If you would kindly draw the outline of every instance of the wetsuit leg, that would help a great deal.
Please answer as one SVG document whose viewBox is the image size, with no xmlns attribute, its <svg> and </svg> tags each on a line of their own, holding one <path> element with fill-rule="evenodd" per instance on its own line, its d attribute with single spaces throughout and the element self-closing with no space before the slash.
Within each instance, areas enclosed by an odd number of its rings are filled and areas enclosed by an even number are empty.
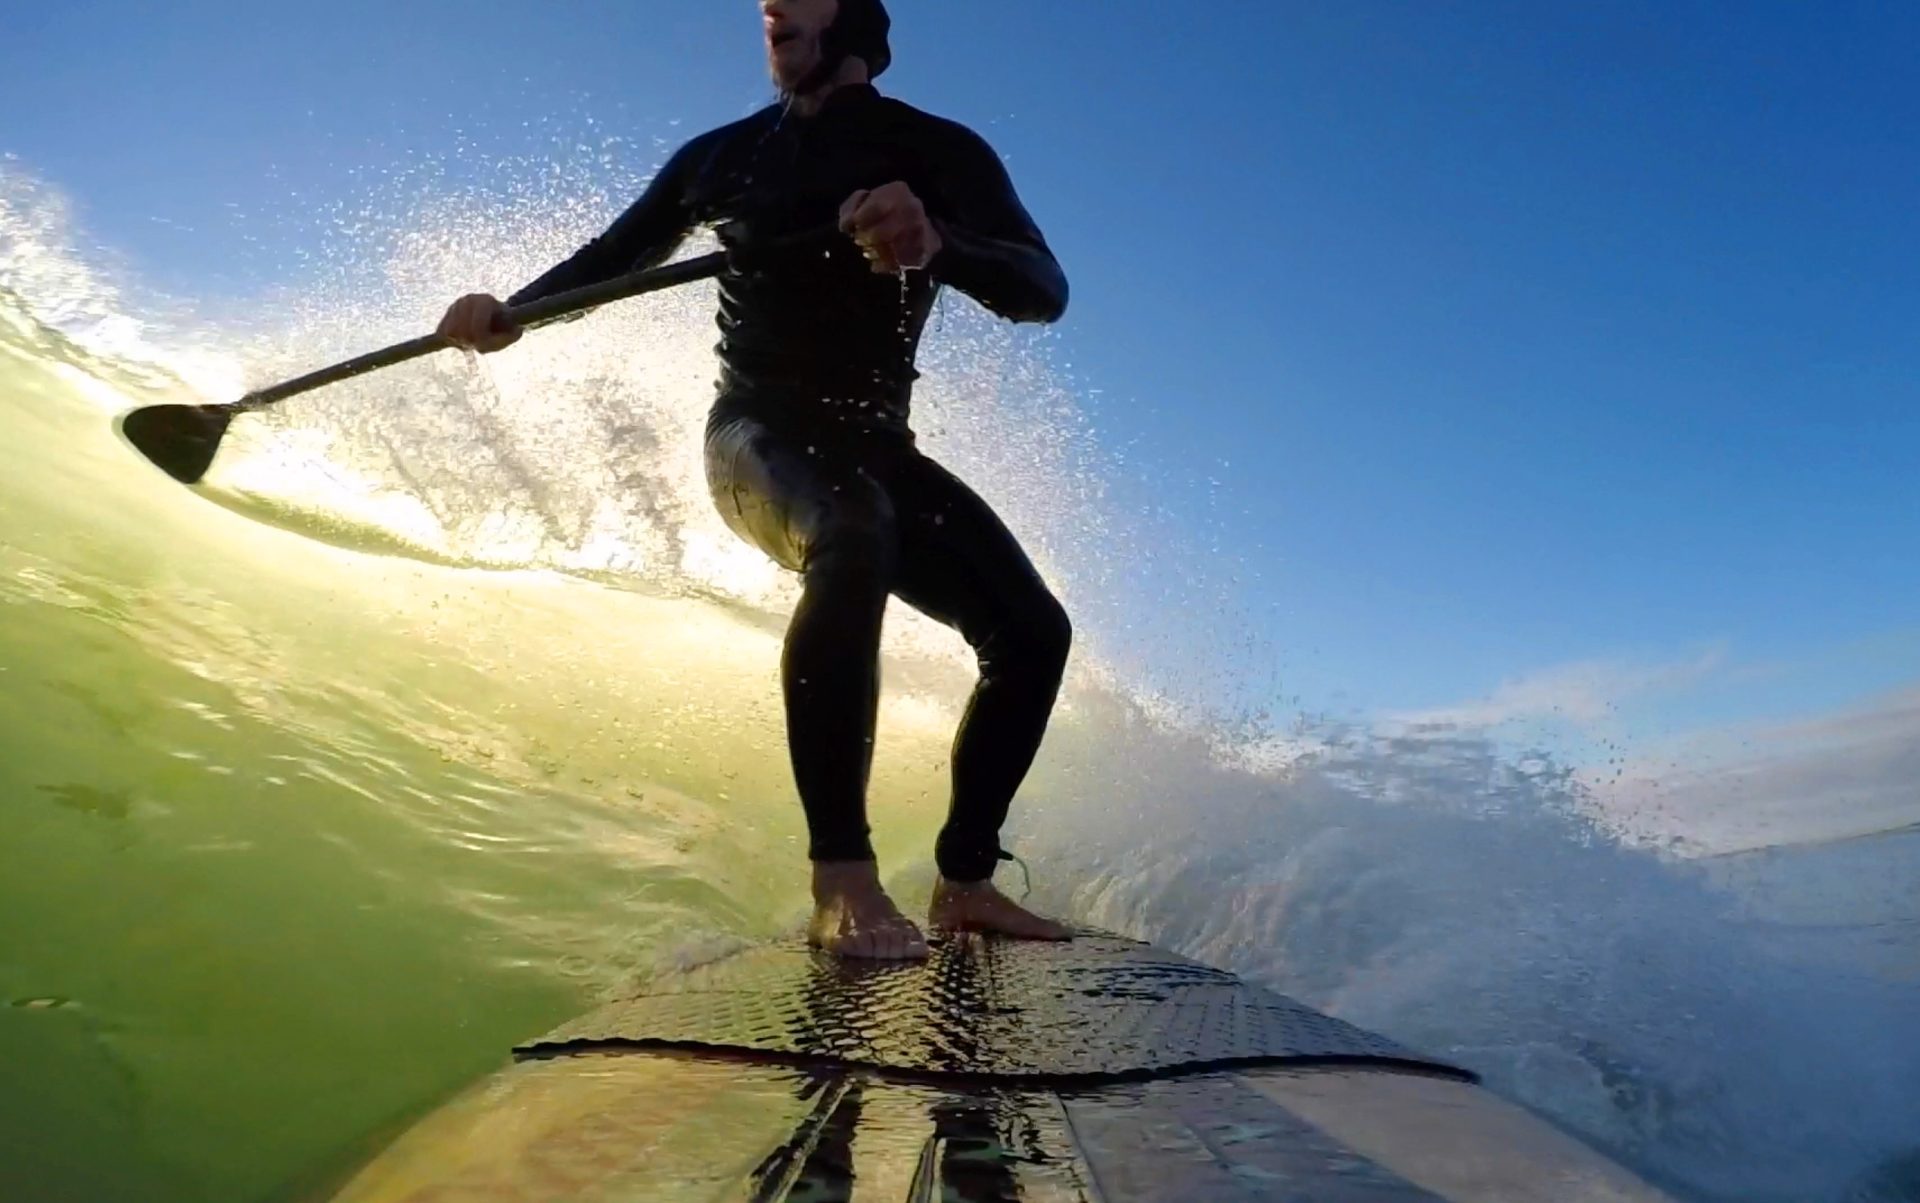
<svg viewBox="0 0 1920 1203">
<path fill-rule="evenodd" d="M 952 757 L 953 790 L 949 815 L 935 849 L 941 875 L 954 882 L 976 882 L 992 876 L 1001 850 L 998 837 L 1012 801 L 1041 744 L 1061 682 L 1072 639 L 1070 620 L 1009 530 L 982 498 L 932 460 L 908 451 L 874 466 L 892 501 L 897 516 L 900 551 L 893 593 L 924 613 L 960 631 L 977 655 L 981 675 L 957 734 Z"/>
<path fill-rule="evenodd" d="M 810 831 L 810 857 L 818 862 L 872 860 L 865 806 L 878 702 L 880 632 L 898 555 L 894 509 L 882 487 L 852 456 L 796 435 L 779 434 L 755 419 L 715 417 L 706 437 L 706 472 L 716 505 L 731 528 L 782 565 L 801 574 L 804 592 L 788 629 L 782 663 L 790 758 Z"/>
</svg>

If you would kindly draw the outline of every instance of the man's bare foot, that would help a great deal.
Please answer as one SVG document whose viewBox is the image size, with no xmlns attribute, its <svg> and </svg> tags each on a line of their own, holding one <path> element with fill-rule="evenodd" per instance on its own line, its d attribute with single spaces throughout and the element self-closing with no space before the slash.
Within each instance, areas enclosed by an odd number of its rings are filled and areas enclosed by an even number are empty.
<svg viewBox="0 0 1920 1203">
<path fill-rule="evenodd" d="M 882 888 L 875 863 L 869 862 L 815 862 L 813 877 L 813 894 L 815 908 L 807 929 L 808 943 L 841 957 L 884 960 L 921 960 L 930 954 L 923 933 L 901 913 Z"/>
<path fill-rule="evenodd" d="M 936 929 L 998 933 L 1020 939 L 1052 941 L 1070 940 L 1074 934 L 1069 927 L 1033 913 L 1004 895 L 989 881 L 961 884 L 941 878 L 936 882 L 929 911 L 929 924 Z"/>
</svg>

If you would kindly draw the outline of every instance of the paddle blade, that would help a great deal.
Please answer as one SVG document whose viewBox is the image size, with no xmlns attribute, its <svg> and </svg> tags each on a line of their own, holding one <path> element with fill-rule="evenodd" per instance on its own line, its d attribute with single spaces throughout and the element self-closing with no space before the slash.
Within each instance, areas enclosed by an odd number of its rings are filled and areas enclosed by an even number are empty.
<svg viewBox="0 0 1920 1203">
<path fill-rule="evenodd" d="M 133 446 L 170 476 L 184 484 L 197 484 L 206 473 L 232 420 L 231 411 L 217 406 L 162 405 L 137 409 L 126 415 L 121 424 L 122 433 Z"/>
</svg>

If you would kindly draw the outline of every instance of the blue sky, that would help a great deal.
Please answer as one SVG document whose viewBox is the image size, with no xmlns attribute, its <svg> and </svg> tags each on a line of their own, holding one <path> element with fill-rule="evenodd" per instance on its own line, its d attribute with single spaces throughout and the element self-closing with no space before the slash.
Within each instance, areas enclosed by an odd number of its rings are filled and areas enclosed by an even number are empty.
<svg viewBox="0 0 1920 1203">
<path fill-rule="evenodd" d="M 1246 597 L 1284 647 L 1288 689 L 1313 704 L 1422 715 L 1566 688 L 1613 693 L 1639 735 L 1829 711 L 1920 680 L 1920 221 L 1918 7 L 1883 3 L 1252 3 L 895 0 L 896 64 L 886 90 L 979 128 L 1003 154 L 1073 279 L 1076 300 L 1059 338 L 1103 440 L 1132 449 L 1196 538 L 1225 537 L 1257 576 Z M 585 0 L 511 7 L 430 1 L 293 6 L 202 0 L 162 6 L 98 0 L 14 12 L 0 50 L 0 147 L 77 200 L 87 230 L 176 295 L 257 287 L 276 261 L 235 213 L 350 197 L 358 173 L 466 146 L 511 155 L 585 115 L 640 142 L 679 139 L 744 112 L 767 97 L 751 0 Z"/>
</svg>

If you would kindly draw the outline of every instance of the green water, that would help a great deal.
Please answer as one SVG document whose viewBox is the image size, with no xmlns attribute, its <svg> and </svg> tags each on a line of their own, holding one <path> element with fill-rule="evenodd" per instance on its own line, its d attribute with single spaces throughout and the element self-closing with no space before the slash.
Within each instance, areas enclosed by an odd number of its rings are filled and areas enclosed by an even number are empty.
<svg viewBox="0 0 1920 1203">
<path fill-rule="evenodd" d="M 175 485 L 137 459 L 111 432 L 110 411 L 161 395 L 101 380 L 80 355 L 14 330 L 0 351 L 0 916 L 0 1200 L 251 1200 L 299 1195 L 388 1129 L 500 1062 L 510 1044 L 565 1019 L 665 958 L 695 957 L 790 926 L 801 902 L 800 822 L 788 781 L 774 684 L 778 632 L 765 615 L 530 572 L 486 572 L 350 550 L 250 519 Z M 948 708 L 934 693 L 889 712 L 878 774 L 881 853 L 897 864 L 921 852 L 938 820 Z"/>
</svg>

